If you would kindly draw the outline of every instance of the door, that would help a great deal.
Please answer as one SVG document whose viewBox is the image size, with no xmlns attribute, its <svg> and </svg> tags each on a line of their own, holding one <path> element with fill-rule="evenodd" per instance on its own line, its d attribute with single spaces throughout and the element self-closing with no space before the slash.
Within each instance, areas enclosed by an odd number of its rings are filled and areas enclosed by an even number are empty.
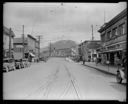
<svg viewBox="0 0 128 104">
<path fill-rule="evenodd" d="M 112 53 L 114 52 L 110 53 L 110 64 L 114 65 L 114 53 Z"/>
</svg>

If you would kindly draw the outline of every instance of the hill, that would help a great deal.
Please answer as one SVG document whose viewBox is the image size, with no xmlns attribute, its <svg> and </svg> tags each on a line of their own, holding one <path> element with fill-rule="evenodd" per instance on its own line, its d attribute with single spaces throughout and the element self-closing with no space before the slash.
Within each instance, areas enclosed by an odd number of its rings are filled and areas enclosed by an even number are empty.
<svg viewBox="0 0 128 104">
<path fill-rule="evenodd" d="M 52 48 L 58 49 L 71 48 L 73 46 L 77 46 L 77 43 L 75 41 L 69 40 L 62 40 L 58 41 L 54 43 L 51 44 L 51 48 L 54 49 Z M 42 48 L 41 51 L 44 51 L 49 49 L 49 45 L 48 47 Z"/>
</svg>

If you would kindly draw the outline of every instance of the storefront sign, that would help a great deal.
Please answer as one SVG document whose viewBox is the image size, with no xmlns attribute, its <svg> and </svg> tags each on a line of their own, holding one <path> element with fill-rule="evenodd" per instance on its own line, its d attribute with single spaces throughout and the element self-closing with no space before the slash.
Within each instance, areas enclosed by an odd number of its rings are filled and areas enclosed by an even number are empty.
<svg viewBox="0 0 128 104">
<path fill-rule="evenodd" d="M 126 35 L 121 35 L 123 36 L 120 36 L 107 42 L 106 41 L 105 45 L 109 45 L 119 42 L 126 41 L 126 37 L 127 39 Z"/>
</svg>

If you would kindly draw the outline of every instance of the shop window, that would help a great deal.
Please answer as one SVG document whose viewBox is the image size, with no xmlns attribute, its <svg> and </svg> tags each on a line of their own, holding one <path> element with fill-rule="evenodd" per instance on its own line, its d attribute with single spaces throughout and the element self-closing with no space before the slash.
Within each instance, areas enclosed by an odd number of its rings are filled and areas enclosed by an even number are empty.
<svg viewBox="0 0 128 104">
<path fill-rule="evenodd" d="M 107 39 L 108 41 L 111 37 L 111 31 L 107 32 Z"/>
<path fill-rule="evenodd" d="M 119 31 L 120 35 L 126 34 L 125 33 L 125 23 L 121 24 L 119 27 Z"/>
<path fill-rule="evenodd" d="M 25 53 L 25 58 L 28 58 L 28 53 Z"/>
<path fill-rule="evenodd" d="M 105 34 L 101 35 L 101 41 L 104 42 L 105 40 Z"/>
<path fill-rule="evenodd" d="M 112 30 L 112 34 L 113 36 L 117 36 L 118 35 L 117 31 L 117 27 Z"/>
</svg>

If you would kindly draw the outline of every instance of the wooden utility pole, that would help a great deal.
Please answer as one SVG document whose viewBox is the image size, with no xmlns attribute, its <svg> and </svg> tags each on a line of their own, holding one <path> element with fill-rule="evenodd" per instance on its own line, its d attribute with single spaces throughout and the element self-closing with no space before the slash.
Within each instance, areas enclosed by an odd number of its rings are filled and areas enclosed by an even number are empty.
<svg viewBox="0 0 128 104">
<path fill-rule="evenodd" d="M 49 52 L 49 56 L 51 56 L 51 43 L 50 41 L 50 45 L 49 49 L 50 47 Z"/>
<path fill-rule="evenodd" d="M 94 40 L 93 31 L 93 25 L 91 25 L 92 29 L 92 42 Z"/>
<path fill-rule="evenodd" d="M 40 45 L 41 35 L 37 36 L 38 38 L 38 43 L 39 41 L 38 46 L 38 58 L 40 58 Z"/>
<path fill-rule="evenodd" d="M 11 31 L 11 27 L 9 30 L 9 58 L 11 58 L 11 34 L 12 36 Z"/>
<path fill-rule="evenodd" d="M 106 13 L 104 9 L 104 25 L 106 21 Z"/>
<path fill-rule="evenodd" d="M 92 42 L 94 40 L 93 31 L 93 25 L 91 25 L 92 29 Z M 93 55 L 94 54 L 94 50 L 92 48 L 92 53 L 91 57 L 93 58 L 92 54 Z"/>
<path fill-rule="evenodd" d="M 23 32 L 22 36 L 23 48 L 23 59 L 24 57 L 24 24 L 23 27 Z"/>
</svg>

